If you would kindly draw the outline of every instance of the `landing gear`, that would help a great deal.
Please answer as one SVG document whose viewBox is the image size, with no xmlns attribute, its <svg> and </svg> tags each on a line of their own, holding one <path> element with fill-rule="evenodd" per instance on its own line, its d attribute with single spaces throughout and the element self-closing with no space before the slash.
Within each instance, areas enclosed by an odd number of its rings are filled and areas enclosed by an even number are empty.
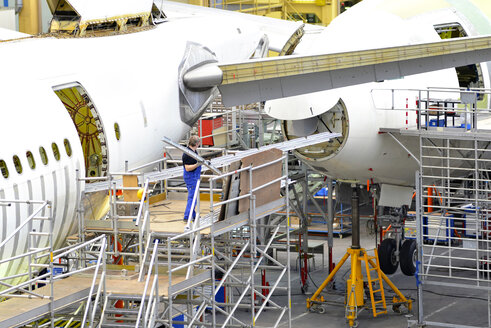
<svg viewBox="0 0 491 328">
<path fill-rule="evenodd" d="M 387 284 L 396 294 L 395 300 L 398 305 L 405 305 L 410 312 L 412 305 L 412 300 L 406 298 L 387 277 L 382 270 L 382 259 L 377 255 L 383 253 L 384 265 L 394 273 L 397 268 L 397 254 L 396 241 L 393 239 L 386 239 L 382 244 L 378 253 L 376 250 L 374 255 L 369 255 L 367 251 L 360 246 L 360 235 L 359 200 L 356 186 L 354 186 L 352 196 L 352 245 L 347 250 L 345 254 L 325 280 L 312 296 L 313 297 L 307 299 L 307 308 L 313 312 L 317 312 L 324 311 L 320 309 L 321 304 L 325 303 L 324 299 L 320 294 L 323 290 L 332 280 L 338 271 L 350 257 L 351 263 L 350 275 L 346 283 L 345 314 L 349 327 L 357 327 L 358 323 L 357 319 L 360 310 L 364 308 L 371 309 L 373 317 L 387 313 L 387 307 L 384 284 Z M 364 289 L 368 287 L 368 292 Z"/>
<path fill-rule="evenodd" d="M 408 276 L 412 276 L 415 274 L 416 270 L 417 253 L 416 250 L 416 240 L 408 239 L 404 241 L 400 250 L 400 266 L 401 270 L 404 274 Z"/>
<path fill-rule="evenodd" d="M 381 270 L 386 274 L 393 274 L 397 269 L 399 261 L 397 254 L 396 255 L 397 245 L 396 240 L 392 239 L 393 238 L 389 238 L 383 240 L 379 247 L 378 252 L 380 263 Z"/>
<path fill-rule="evenodd" d="M 407 207 L 405 206 L 396 210 L 390 208 L 390 214 L 384 218 L 390 223 L 388 228 L 382 232 L 382 236 L 386 236 L 379 246 L 378 253 L 380 261 L 381 270 L 386 274 L 391 274 L 395 273 L 399 264 L 403 273 L 408 276 L 413 276 L 416 271 L 417 254 L 416 247 L 416 241 L 413 239 L 408 239 L 404 240 L 404 223 L 407 216 Z"/>
</svg>

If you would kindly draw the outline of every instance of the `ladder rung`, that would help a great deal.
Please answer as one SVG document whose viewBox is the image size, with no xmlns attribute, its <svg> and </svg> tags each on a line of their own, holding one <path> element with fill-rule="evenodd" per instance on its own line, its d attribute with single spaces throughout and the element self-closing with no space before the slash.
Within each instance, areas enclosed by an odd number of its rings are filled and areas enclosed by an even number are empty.
<svg viewBox="0 0 491 328">
<path fill-rule="evenodd" d="M 34 267 L 38 267 L 47 268 L 49 267 L 49 264 L 45 264 L 31 263 L 30 266 Z"/>
<path fill-rule="evenodd" d="M 385 300 L 382 300 L 374 302 L 374 304 L 386 303 L 383 301 Z"/>
<path fill-rule="evenodd" d="M 372 293 L 376 293 L 381 292 L 381 289 L 376 289 L 378 290 L 373 290 Z"/>
<path fill-rule="evenodd" d="M 30 235 L 37 236 L 48 236 L 52 233 L 46 232 L 40 232 L 33 231 L 29 232 Z"/>
<path fill-rule="evenodd" d="M 135 219 L 138 217 L 136 216 L 117 216 L 118 219 Z"/>
<path fill-rule="evenodd" d="M 50 249 L 49 247 L 41 248 L 37 248 L 31 247 L 33 248 L 29 248 L 29 251 L 46 251 Z"/>
<path fill-rule="evenodd" d="M 115 201 L 115 204 L 132 204 L 136 205 L 140 204 L 140 202 L 128 201 Z"/>
<path fill-rule="evenodd" d="M 116 189 L 123 190 L 139 190 L 143 188 L 139 187 L 127 187 L 121 186 Z"/>
<path fill-rule="evenodd" d="M 51 220 L 51 217 L 41 216 L 39 217 L 33 217 L 33 220 Z"/>
</svg>

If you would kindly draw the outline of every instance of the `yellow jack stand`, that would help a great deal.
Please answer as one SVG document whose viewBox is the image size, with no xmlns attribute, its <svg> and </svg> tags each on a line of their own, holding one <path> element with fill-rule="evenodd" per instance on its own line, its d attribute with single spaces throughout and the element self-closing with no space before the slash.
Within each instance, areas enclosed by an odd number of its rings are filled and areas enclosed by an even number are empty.
<svg viewBox="0 0 491 328">
<path fill-rule="evenodd" d="M 369 256 L 364 248 L 348 248 L 346 253 L 340 261 L 314 294 L 311 298 L 307 299 L 307 308 L 313 311 L 317 311 L 322 312 L 322 307 L 319 305 L 324 302 L 324 298 L 319 295 L 351 255 L 351 271 L 350 278 L 347 282 L 345 304 L 345 315 L 350 327 L 356 327 L 357 323 L 358 307 L 367 307 L 365 303 L 364 296 L 365 291 L 362 270 L 362 261 L 365 261 L 365 266 L 367 278 L 367 283 L 370 293 L 371 308 L 374 317 L 380 314 L 387 313 L 387 308 L 382 280 L 386 282 L 397 295 L 393 300 L 393 308 L 398 309 L 401 305 L 405 305 L 410 312 L 412 309 L 412 300 L 406 298 L 380 269 L 377 251 L 374 256 Z M 376 301 L 374 295 L 380 293 L 380 300 Z M 371 275 L 375 270 L 376 276 Z"/>
</svg>

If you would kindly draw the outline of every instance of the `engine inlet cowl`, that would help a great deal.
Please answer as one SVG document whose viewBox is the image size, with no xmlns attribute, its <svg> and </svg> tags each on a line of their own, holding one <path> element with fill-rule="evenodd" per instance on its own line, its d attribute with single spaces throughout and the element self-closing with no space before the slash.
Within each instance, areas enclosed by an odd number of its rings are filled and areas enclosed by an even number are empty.
<svg viewBox="0 0 491 328">
<path fill-rule="evenodd" d="M 196 43 L 188 42 L 183 59 L 179 67 L 180 110 L 181 120 L 185 123 L 191 126 L 197 121 L 205 109 L 218 93 L 217 84 L 212 84 L 208 86 L 207 81 L 214 80 L 219 78 L 212 72 L 211 77 L 207 77 L 208 72 L 207 68 L 209 64 L 217 63 L 216 55 L 208 48 Z M 204 70 L 197 69 L 204 67 Z M 216 65 L 209 65 L 217 67 L 219 69 Z M 211 71 L 214 69 L 210 68 Z"/>
</svg>

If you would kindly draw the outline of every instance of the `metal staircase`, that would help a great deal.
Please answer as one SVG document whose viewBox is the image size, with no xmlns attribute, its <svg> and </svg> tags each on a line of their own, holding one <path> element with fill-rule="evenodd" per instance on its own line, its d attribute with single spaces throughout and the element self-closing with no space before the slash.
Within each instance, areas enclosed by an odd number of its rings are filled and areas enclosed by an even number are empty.
<svg viewBox="0 0 491 328">
<path fill-rule="evenodd" d="M 33 274 L 62 259 L 69 270 L 53 278 L 52 270 L 36 279 L 50 285 L 31 292 L 27 287 L 35 281 L 30 280 L 8 288 L 2 296 L 10 296 L 13 291 L 21 291 L 26 299 L 38 293 L 43 303 L 34 305 L 30 310 L 3 318 L 10 300 L 0 303 L 0 324 L 18 322 L 37 324 L 36 320 L 50 318 L 48 324 L 55 325 L 55 313 L 79 322 L 86 327 L 149 327 L 181 325 L 192 327 L 205 325 L 215 327 L 253 326 L 261 322 L 261 314 L 266 311 L 276 316 L 276 328 L 284 318 L 291 317 L 290 283 L 289 234 L 290 230 L 289 207 L 288 191 L 280 192 L 289 185 L 287 151 L 314 143 L 322 142 L 336 136 L 332 134 L 322 134 L 260 149 L 256 149 L 212 160 L 216 167 L 224 168 L 247 157 L 240 168 L 227 173 L 220 171 L 209 179 L 209 188 L 198 185 L 195 200 L 198 213 L 202 213 L 199 195 L 205 191 L 210 193 L 209 211 L 188 224 L 185 231 L 166 230 L 166 225 L 154 225 L 150 230 L 150 223 L 147 196 L 151 183 L 182 173 L 182 168 L 172 169 L 140 175 L 126 172 L 95 178 L 79 178 L 77 187 L 81 194 L 100 191 L 109 196 L 109 214 L 103 220 L 85 220 L 82 198 L 78 198 L 78 216 L 80 227 L 78 242 L 57 250 L 52 250 L 49 232 L 53 230 L 46 223 L 51 215 L 40 214 L 43 209 L 37 210 L 17 229 L 28 229 L 29 248 L 24 257 L 32 257 L 30 270 Z M 227 179 L 232 179 L 234 174 L 245 176 L 241 179 L 247 186 L 240 195 L 229 195 L 226 199 L 218 201 L 214 194 L 216 185 Z M 280 236 L 287 239 L 287 264 L 281 263 L 270 255 L 273 241 Z M 273 150 L 268 152 L 269 161 L 253 163 L 254 155 L 261 151 L 278 147 L 284 152 Z M 141 190 L 141 199 L 126 198 L 126 191 L 135 193 Z M 257 195 L 270 194 L 273 189 L 275 196 L 266 202 Z M 225 211 L 223 218 L 218 214 L 230 204 L 238 211 Z M 287 299 L 279 300 L 274 297 L 280 291 L 288 294 Z M 130 186 L 124 182 L 126 176 L 131 176 L 136 183 Z M 276 174 L 266 176 L 262 170 L 267 167 Z M 124 256 L 124 265 L 115 265 L 120 256 Z M 135 270 L 134 275 L 126 276 L 122 270 Z M 250 311 L 250 317 L 239 313 L 244 310 Z M 36 261 L 43 256 L 49 264 Z M 70 305 L 80 304 L 75 312 Z M 2 248 L 12 236 L 0 243 Z M 286 216 L 272 214 L 286 211 Z M 86 188 L 82 190 L 83 183 L 88 181 Z M 15 259 L 1 259 L 0 263 Z M 266 278 L 266 272 L 276 272 L 270 275 Z M 53 301 L 46 304 L 44 298 Z M 239 210 L 245 203 L 249 206 Z M 266 180 L 256 177 L 267 176 Z M 7 280 L 1 280 L 4 287 Z"/>
<path fill-rule="evenodd" d="M 133 295 L 115 294 L 107 294 L 104 307 L 104 311 L 102 314 L 100 328 L 120 327 L 135 327 L 140 307 L 141 297 Z"/>
</svg>

